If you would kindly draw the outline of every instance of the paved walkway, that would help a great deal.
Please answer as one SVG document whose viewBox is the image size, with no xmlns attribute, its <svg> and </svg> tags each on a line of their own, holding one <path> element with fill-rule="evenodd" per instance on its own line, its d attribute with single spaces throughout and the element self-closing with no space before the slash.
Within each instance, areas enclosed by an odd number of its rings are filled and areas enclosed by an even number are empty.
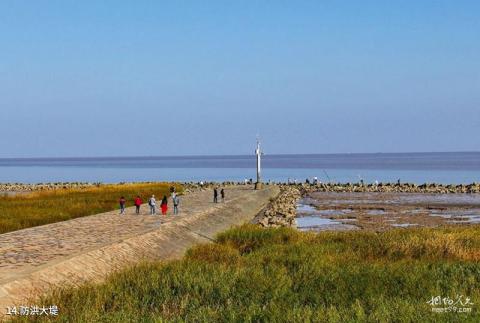
<svg viewBox="0 0 480 323">
<path fill-rule="evenodd" d="M 18 302 L 29 293 L 40 294 L 50 287 L 66 283 L 73 283 L 102 278 L 107 274 L 129 263 L 133 263 L 146 259 L 162 259 L 180 256 L 187 248 L 196 243 L 208 241 L 218 232 L 224 230 L 230 226 L 250 220 L 268 203 L 268 199 L 279 192 L 275 186 L 256 192 L 250 187 L 239 186 L 226 189 L 227 198 L 225 203 L 212 203 L 212 190 L 193 192 L 181 197 L 180 215 L 173 215 L 170 208 L 166 216 L 158 215 L 149 215 L 149 205 L 142 206 L 141 215 L 135 215 L 135 208 L 128 208 L 125 216 L 115 211 L 17 231 L 0 235 L 0 306 L 10 306 Z"/>
</svg>

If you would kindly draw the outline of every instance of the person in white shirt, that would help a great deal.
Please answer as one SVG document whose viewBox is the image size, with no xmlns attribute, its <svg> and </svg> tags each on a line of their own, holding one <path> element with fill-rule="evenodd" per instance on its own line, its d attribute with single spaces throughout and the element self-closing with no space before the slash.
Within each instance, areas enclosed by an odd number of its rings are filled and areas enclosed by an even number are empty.
<svg viewBox="0 0 480 323">
<path fill-rule="evenodd" d="M 156 213 L 156 200 L 154 195 L 151 195 L 153 196 L 149 199 L 148 203 L 150 207 L 150 213 L 151 215 L 155 215 Z"/>
</svg>

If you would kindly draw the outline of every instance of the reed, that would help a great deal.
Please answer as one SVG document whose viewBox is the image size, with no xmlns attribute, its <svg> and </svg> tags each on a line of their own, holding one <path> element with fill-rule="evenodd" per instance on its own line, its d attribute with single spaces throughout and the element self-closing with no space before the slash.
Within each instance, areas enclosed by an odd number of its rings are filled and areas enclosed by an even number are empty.
<svg viewBox="0 0 480 323">
<path fill-rule="evenodd" d="M 123 195 L 127 200 L 127 206 L 133 206 L 133 198 L 137 195 L 141 195 L 145 201 L 152 193 L 161 196 L 168 193 L 171 186 L 176 186 L 177 190 L 182 190 L 179 185 L 168 183 L 140 183 L 136 184 L 122 184 L 102 185 L 77 189 L 70 188 L 47 191 L 38 191 L 27 194 L 19 194 L 11 196 L 0 196 L 0 234 L 12 231 L 71 219 L 113 210 L 118 208 L 118 199 Z"/>
<path fill-rule="evenodd" d="M 477 322 L 480 297 L 480 226 L 433 229 L 399 229 L 381 233 L 357 232 L 328 232 L 317 234 L 303 233 L 290 229 L 264 229 L 247 225 L 235 228 L 218 235 L 214 243 L 196 246 L 188 251 L 183 259 L 177 261 L 146 263 L 113 274 L 103 283 L 58 289 L 38 303 L 58 305 L 60 309 L 59 322 L 160 322 L 164 321 L 217 322 L 231 321 L 298 322 Z M 472 298 L 472 313 L 434 313 L 428 302 L 434 295 L 455 299 L 459 295 Z"/>
</svg>

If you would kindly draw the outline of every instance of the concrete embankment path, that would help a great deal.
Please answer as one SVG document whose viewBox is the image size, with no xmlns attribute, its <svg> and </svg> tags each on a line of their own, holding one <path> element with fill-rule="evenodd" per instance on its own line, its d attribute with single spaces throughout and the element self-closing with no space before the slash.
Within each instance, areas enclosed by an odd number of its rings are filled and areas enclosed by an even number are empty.
<svg viewBox="0 0 480 323">
<path fill-rule="evenodd" d="M 250 221 L 279 191 L 277 187 L 272 186 L 256 191 L 248 186 L 237 186 L 226 189 L 227 198 L 225 203 L 212 203 L 212 191 L 208 190 L 189 193 L 181 197 L 180 214 L 174 216 L 170 208 L 167 216 L 157 215 L 148 215 L 148 206 L 142 206 L 142 215 L 135 215 L 134 208 L 128 208 L 125 215 L 119 215 L 117 211 L 104 213 L 17 231 L 0 235 L 0 321 L 8 306 L 19 305 L 28 305 L 26 298 L 39 295 L 51 288 L 68 284 L 79 284 L 86 281 L 100 281 L 107 275 L 116 270 L 143 260 L 153 260 L 180 257 L 186 249 L 197 243 L 208 242 L 219 232 L 227 229 L 232 226 Z"/>
</svg>

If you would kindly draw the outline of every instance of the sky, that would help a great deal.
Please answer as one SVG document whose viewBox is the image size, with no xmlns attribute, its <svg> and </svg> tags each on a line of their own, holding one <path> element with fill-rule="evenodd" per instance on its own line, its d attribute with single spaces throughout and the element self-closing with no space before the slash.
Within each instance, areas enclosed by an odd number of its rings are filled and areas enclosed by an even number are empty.
<svg viewBox="0 0 480 323">
<path fill-rule="evenodd" d="M 142 156 L 249 154 L 254 153 L 255 139 L 259 134 L 266 153 L 329 153 L 447 151 L 480 151 L 480 1 L 470 1 L 210 1 L 7 1 L 0 3 L 0 158 L 25 157 Z"/>
</svg>

